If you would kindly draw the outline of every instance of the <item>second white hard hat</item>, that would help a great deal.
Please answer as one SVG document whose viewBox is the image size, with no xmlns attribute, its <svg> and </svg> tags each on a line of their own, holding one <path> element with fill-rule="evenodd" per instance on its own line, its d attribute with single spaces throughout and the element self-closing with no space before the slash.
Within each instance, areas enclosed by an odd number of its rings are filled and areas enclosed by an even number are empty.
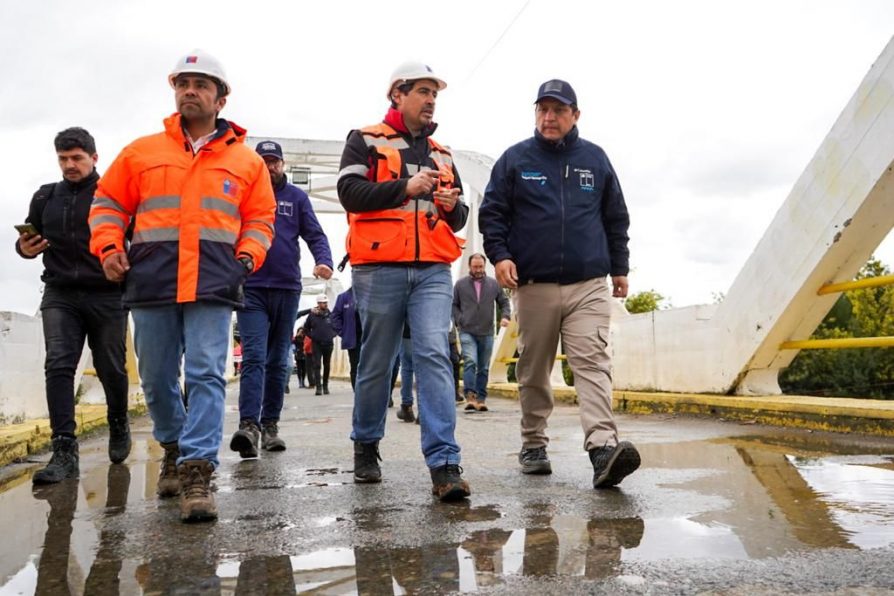
<svg viewBox="0 0 894 596">
<path fill-rule="evenodd" d="M 178 75 L 188 73 L 203 74 L 219 80 L 225 89 L 225 95 L 229 95 L 231 91 L 226 74 L 222 65 L 215 57 L 200 49 L 196 49 L 179 59 L 168 78 L 170 84 L 173 88 L 175 79 Z"/>
<path fill-rule="evenodd" d="M 429 66 L 421 62 L 409 61 L 398 66 L 394 71 L 391 76 L 390 82 L 387 91 L 386 96 L 390 101 L 392 91 L 397 84 L 402 84 L 409 81 L 424 79 L 432 80 L 438 83 L 438 89 L 443 90 L 448 85 L 445 81 L 437 76 Z"/>
</svg>

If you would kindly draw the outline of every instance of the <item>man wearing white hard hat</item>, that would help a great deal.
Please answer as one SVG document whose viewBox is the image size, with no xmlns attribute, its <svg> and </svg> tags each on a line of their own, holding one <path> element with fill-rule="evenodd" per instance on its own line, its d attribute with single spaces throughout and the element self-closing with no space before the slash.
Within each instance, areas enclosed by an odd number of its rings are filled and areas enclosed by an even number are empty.
<svg viewBox="0 0 894 596">
<path fill-rule="evenodd" d="M 354 480 L 359 483 L 381 482 L 379 443 L 384 434 L 392 365 L 398 352 L 405 320 L 410 326 L 415 370 L 417 374 L 422 451 L 431 475 L 432 493 L 443 501 L 463 499 L 471 494 L 460 467 L 460 448 L 455 439 L 455 392 L 448 343 L 452 298 L 451 263 L 461 255 L 461 242 L 455 235 L 466 223 L 469 207 L 462 201 L 462 185 L 450 151 L 431 137 L 436 128 L 433 117 L 438 94 L 448 85 L 425 64 L 410 62 L 400 65 L 391 76 L 385 93 L 390 105 L 383 122 L 349 133 L 341 161 L 337 186 L 340 202 L 348 213 L 349 232 L 346 244 L 352 268 L 352 284 L 363 330 L 355 391 L 352 439 L 354 443 Z"/>
<path fill-rule="evenodd" d="M 179 60 L 167 79 L 173 89 L 177 112 L 165 119 L 163 132 L 141 138 L 126 146 L 100 180 L 90 214 L 91 250 L 100 260 L 108 280 L 125 283 L 124 304 L 131 309 L 139 371 L 156 438 L 165 450 L 157 490 L 159 497 L 180 496 L 180 514 L 183 521 L 213 520 L 218 516 L 209 478 L 219 463 L 218 454 L 223 432 L 226 360 L 232 340 L 230 334 L 233 307 L 242 306 L 242 286 L 248 275 L 263 264 L 273 236 L 275 201 L 268 171 L 261 157 L 244 144 L 246 130 L 218 117 L 232 88 L 220 63 L 211 55 L 196 49 Z M 182 361 L 189 402 L 188 412 L 181 398 L 179 376 Z M 133 223 L 133 242 L 125 245 L 125 230 Z"/>
<path fill-rule="evenodd" d="M 329 395 L 328 381 L 330 374 L 331 357 L 334 346 L 334 339 L 336 334 L 332 326 L 331 317 L 332 313 L 328 306 L 328 297 L 324 294 L 319 294 L 316 299 L 317 306 L 311 310 L 306 319 L 304 325 L 305 335 L 311 339 L 312 345 L 312 368 L 316 384 L 316 395 Z"/>
</svg>

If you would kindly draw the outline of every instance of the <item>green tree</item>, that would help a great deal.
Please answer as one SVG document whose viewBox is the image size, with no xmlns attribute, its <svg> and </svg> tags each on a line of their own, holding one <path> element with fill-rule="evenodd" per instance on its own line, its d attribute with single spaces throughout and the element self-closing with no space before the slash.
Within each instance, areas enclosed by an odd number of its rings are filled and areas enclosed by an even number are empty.
<svg viewBox="0 0 894 596">
<path fill-rule="evenodd" d="M 894 351 L 890 348 L 863 348 L 861 349 L 803 350 L 780 375 L 780 385 L 785 393 L 894 399 Z M 859 337 L 894 336 L 894 286 L 884 286 L 844 292 L 811 337 L 815 339 L 830 339 Z M 872 257 L 860 271 L 856 279 L 871 278 L 890 274 L 890 269 Z"/>
<path fill-rule="evenodd" d="M 670 308 L 670 304 L 662 304 L 668 299 L 653 289 L 634 294 L 630 296 L 624 301 L 624 305 L 628 312 L 632 314 L 649 312 L 657 310 Z"/>
</svg>

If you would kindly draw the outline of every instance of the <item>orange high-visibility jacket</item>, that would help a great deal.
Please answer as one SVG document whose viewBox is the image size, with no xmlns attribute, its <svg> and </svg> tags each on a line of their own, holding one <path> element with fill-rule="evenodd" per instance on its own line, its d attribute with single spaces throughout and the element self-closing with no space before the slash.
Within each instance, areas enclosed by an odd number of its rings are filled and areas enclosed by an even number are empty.
<svg viewBox="0 0 894 596">
<path fill-rule="evenodd" d="M 131 267 L 126 276 L 124 302 L 128 305 L 144 306 L 207 300 L 240 305 L 246 271 L 235 255 L 244 253 L 250 256 L 256 269 L 261 267 L 272 241 L 274 229 L 275 201 L 269 174 L 261 157 L 244 144 L 245 130 L 232 123 L 217 120 L 221 133 L 194 154 L 183 132 L 179 113 L 164 120 L 165 131 L 136 140 L 124 149 L 99 181 L 89 218 L 91 232 L 90 251 L 102 260 L 112 254 L 126 250 Z M 125 248 L 125 231 L 134 218 L 133 241 Z"/>
<path fill-rule="evenodd" d="M 345 245 L 352 265 L 388 262 L 436 262 L 451 263 L 461 255 L 462 240 L 456 237 L 449 225 L 441 218 L 431 195 L 407 200 L 401 207 L 348 214 L 349 230 Z M 383 182 L 400 179 L 404 170 L 403 153 L 411 149 L 403 136 L 386 123 L 380 123 L 359 130 L 369 150 L 370 166 L 366 175 L 372 182 Z M 428 137 L 429 153 L 427 157 L 432 167 L 440 173 L 438 186 L 443 190 L 454 187 L 453 160 L 451 152 Z"/>
</svg>

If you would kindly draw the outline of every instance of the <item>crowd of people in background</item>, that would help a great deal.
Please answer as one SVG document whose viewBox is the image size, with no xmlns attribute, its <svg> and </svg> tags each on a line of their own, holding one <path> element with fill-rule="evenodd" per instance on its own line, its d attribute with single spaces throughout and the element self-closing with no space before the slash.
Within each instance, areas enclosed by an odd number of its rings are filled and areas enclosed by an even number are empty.
<svg viewBox="0 0 894 596">
<path fill-rule="evenodd" d="M 396 67 L 385 88 L 388 107 L 382 122 L 351 130 L 344 145 L 336 188 L 350 226 L 345 244 L 352 282 L 330 308 L 326 293 L 318 294 L 315 308 L 298 311 L 302 288 L 300 238 L 313 256 L 312 276 L 325 281 L 333 276 L 332 250 L 307 194 L 286 179 L 283 147 L 272 138 L 247 148 L 244 128 L 219 117 L 232 90 L 222 64 L 199 49 L 180 58 L 168 78 L 177 108 L 160 131 L 128 144 L 101 176 L 94 139 L 82 128 L 65 129 L 54 140 L 63 181 L 41 186 L 32 199 L 15 248 L 23 258 L 43 257 L 45 290 L 41 307 L 46 345 L 46 391 L 52 431 L 52 458 L 33 478 L 34 484 L 52 484 L 79 476 L 73 381 L 85 339 L 89 344 L 108 405 L 109 459 L 119 465 L 131 452 L 124 350 L 128 310 L 132 318 L 138 367 L 155 437 L 164 451 L 156 494 L 180 499 L 180 518 L 188 523 L 218 518 L 211 482 L 223 437 L 227 358 L 231 350 L 239 384 L 239 422 L 229 446 L 246 460 L 288 448 L 278 429 L 294 358 L 299 388 L 312 387 L 316 396 L 328 396 L 335 337 L 347 353 L 354 398 L 352 423 L 353 479 L 358 485 L 383 481 L 380 446 L 399 369 L 401 386 L 397 420 L 420 425 L 422 455 L 430 473 L 432 495 L 444 502 L 471 496 L 455 434 L 458 402 L 470 413 L 488 412 L 489 368 L 496 330 L 517 320 L 521 419 L 520 472 L 549 475 L 547 421 L 554 405 L 549 379 L 560 338 L 574 376 L 595 488 L 615 486 L 641 464 L 634 445 L 619 440 L 611 409 L 611 364 L 608 349 L 609 303 L 627 293 L 629 217 L 617 177 L 602 149 L 578 136 L 579 103 L 570 83 L 554 79 L 540 85 L 534 102 L 535 136 L 509 148 L 495 163 L 478 216 L 486 253 L 468 257 L 468 274 L 454 283 L 450 269 L 464 248 L 457 234 L 466 226 L 470 211 L 452 152 L 433 138 L 435 103 L 448 84 L 424 63 L 408 62 Z M 240 334 L 234 345 L 231 330 L 234 309 Z M 486 275 L 489 260 L 496 277 Z"/>
</svg>

